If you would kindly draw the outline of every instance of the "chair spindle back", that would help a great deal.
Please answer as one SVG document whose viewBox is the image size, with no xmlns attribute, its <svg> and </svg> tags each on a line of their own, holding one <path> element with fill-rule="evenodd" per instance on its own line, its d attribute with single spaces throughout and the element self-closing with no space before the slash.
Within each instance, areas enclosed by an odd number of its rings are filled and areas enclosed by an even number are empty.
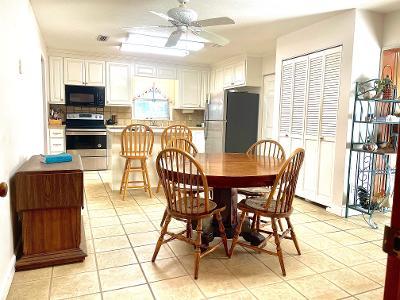
<svg viewBox="0 0 400 300">
<path fill-rule="evenodd" d="M 151 155 L 154 141 L 154 134 L 152 130 L 149 126 L 141 124 L 133 124 L 125 127 L 121 135 L 121 155 L 126 156 L 144 156 Z"/>
<path fill-rule="evenodd" d="M 297 148 L 285 162 L 282 166 L 280 171 L 276 178 L 273 186 L 265 204 L 265 208 L 269 208 L 272 201 L 276 201 L 275 213 L 286 213 L 291 210 L 296 188 L 298 178 L 300 169 L 303 162 L 305 153 L 304 150 L 305 149 Z"/>
<path fill-rule="evenodd" d="M 250 147 L 247 151 L 246 154 L 251 155 L 261 156 L 272 157 L 281 159 L 285 159 L 285 152 L 281 144 L 276 141 L 268 139 L 266 140 L 262 140 L 258 141 L 251 146 Z"/>
<path fill-rule="evenodd" d="M 192 143 L 192 133 L 190 129 L 187 126 L 183 125 L 172 125 L 167 127 L 166 127 L 162 133 L 161 138 L 161 149 L 165 149 L 170 141 L 177 138 L 183 138 L 188 140 Z"/>
<path fill-rule="evenodd" d="M 156 160 L 156 168 L 166 196 L 169 210 L 173 213 L 184 215 L 204 214 L 212 210 L 209 204 L 209 191 L 207 179 L 200 164 L 188 153 L 182 150 L 175 148 L 166 148 L 159 153 Z M 204 193 L 198 193 L 199 189 L 203 189 Z"/>
<path fill-rule="evenodd" d="M 171 140 L 170 140 L 167 145 L 166 148 L 176 148 L 184 151 L 194 156 L 198 153 L 198 149 L 197 148 L 190 140 L 183 138 L 175 138 Z"/>
</svg>

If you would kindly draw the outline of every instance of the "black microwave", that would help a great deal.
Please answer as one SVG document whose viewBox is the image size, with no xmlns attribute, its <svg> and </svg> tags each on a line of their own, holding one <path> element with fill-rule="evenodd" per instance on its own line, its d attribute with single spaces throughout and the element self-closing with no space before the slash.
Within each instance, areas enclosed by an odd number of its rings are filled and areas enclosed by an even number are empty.
<svg viewBox="0 0 400 300">
<path fill-rule="evenodd" d="M 84 106 L 89 107 L 105 107 L 105 87 L 89 86 L 85 86 L 65 85 L 65 97 L 67 106 L 80 106 L 80 107 Z"/>
</svg>

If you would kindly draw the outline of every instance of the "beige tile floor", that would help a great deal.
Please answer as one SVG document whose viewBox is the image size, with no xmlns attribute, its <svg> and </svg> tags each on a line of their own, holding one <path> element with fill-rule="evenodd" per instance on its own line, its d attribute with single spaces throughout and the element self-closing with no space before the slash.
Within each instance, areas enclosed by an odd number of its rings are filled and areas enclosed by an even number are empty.
<svg viewBox="0 0 400 300">
<path fill-rule="evenodd" d="M 7 299 L 196 299 L 343 299 L 382 299 L 386 259 L 380 247 L 382 241 L 383 225 L 389 221 L 389 215 L 377 215 L 375 219 L 380 227 L 376 230 L 370 229 L 361 216 L 344 219 L 328 213 L 320 207 L 299 199 L 294 200 L 295 211 L 292 220 L 301 244 L 302 255 L 298 256 L 292 242 L 288 240 L 283 241 L 284 259 L 288 276 L 282 276 L 277 258 L 238 247 L 231 260 L 226 258 L 222 249 L 201 260 L 199 279 L 193 280 L 193 248 L 177 240 L 162 247 L 155 263 L 150 261 L 159 233 L 159 225 L 164 209 L 165 200 L 161 192 L 151 199 L 142 191 L 131 191 L 124 202 L 117 193 L 112 192 L 103 181 L 108 174 L 104 172 L 86 172 L 85 177 L 85 197 L 86 203 L 83 214 L 89 256 L 81 263 L 16 273 Z M 169 227 L 177 230 L 182 227 L 182 223 L 174 220 Z"/>
</svg>

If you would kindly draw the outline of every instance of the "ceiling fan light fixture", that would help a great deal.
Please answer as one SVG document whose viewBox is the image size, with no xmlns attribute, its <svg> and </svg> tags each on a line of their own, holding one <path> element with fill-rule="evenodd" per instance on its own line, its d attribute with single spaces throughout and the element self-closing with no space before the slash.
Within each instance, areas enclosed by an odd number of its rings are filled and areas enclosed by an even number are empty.
<svg viewBox="0 0 400 300">
<path fill-rule="evenodd" d="M 158 36 L 141 34 L 135 33 L 130 33 L 127 40 L 127 44 L 141 45 L 145 45 L 162 48 L 164 47 L 168 39 L 167 37 L 162 37 Z M 186 40 L 179 40 L 176 46 L 168 48 L 177 49 L 191 51 L 198 51 L 204 48 L 204 43 L 196 41 Z"/>
<path fill-rule="evenodd" d="M 154 54 L 161 55 L 174 56 L 183 57 L 189 55 L 189 51 L 181 49 L 169 48 L 159 47 L 147 45 L 134 44 L 128 43 L 122 43 L 120 47 L 120 50 L 124 52 L 132 52 L 139 53 Z"/>
</svg>

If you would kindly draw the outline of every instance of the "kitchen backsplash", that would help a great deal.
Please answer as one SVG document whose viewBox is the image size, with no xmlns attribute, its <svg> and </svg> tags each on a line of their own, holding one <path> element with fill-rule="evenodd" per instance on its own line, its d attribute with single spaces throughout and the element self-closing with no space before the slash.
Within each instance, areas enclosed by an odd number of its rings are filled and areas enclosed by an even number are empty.
<svg viewBox="0 0 400 300">
<path fill-rule="evenodd" d="M 131 118 L 132 114 L 131 107 L 124 107 L 106 106 L 104 110 L 105 118 L 107 120 L 111 118 L 111 115 L 116 115 L 118 125 L 128 125 L 136 122 L 149 123 L 151 121 L 133 120 Z M 189 126 L 196 126 L 203 122 L 204 115 L 204 111 L 200 110 L 194 110 L 193 113 L 184 113 L 180 110 L 172 110 L 172 118 L 173 122 L 177 122 Z M 91 113 L 101 112 L 101 110 L 94 108 L 89 108 L 71 107 L 67 109 L 69 113 L 78 112 L 93 112 Z M 66 113 L 66 105 L 50 105 L 50 109 L 56 109 L 62 111 L 63 118 L 63 122 L 65 121 Z M 171 123 L 167 121 L 155 121 L 150 124 L 165 126 Z"/>
</svg>

